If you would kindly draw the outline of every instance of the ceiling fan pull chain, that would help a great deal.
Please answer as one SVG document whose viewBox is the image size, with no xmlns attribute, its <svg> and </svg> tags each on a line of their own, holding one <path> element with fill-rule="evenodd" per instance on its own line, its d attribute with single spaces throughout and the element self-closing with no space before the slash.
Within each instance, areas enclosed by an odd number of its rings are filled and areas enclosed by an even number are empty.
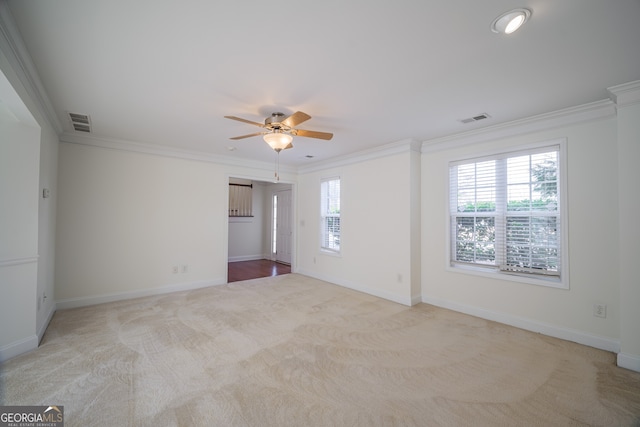
<svg viewBox="0 0 640 427">
<path fill-rule="evenodd" d="M 279 157 L 280 151 L 276 151 L 276 163 L 275 178 L 275 182 L 279 182 Z"/>
</svg>

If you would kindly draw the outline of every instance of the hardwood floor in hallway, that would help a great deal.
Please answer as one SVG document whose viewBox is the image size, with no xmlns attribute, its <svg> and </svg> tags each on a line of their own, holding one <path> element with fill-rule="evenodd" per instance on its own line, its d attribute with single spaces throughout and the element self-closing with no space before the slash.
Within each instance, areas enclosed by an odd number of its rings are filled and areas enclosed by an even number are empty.
<svg viewBox="0 0 640 427">
<path fill-rule="evenodd" d="M 242 261 L 228 263 L 228 283 L 264 277 L 278 276 L 279 275 L 291 273 L 291 266 L 273 261 L 264 259 L 260 260 Z"/>
</svg>

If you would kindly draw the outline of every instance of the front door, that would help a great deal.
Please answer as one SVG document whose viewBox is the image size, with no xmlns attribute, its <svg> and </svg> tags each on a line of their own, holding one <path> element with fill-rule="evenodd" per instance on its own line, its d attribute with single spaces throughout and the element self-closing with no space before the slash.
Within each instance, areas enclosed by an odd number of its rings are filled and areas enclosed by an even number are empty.
<svg viewBox="0 0 640 427">
<path fill-rule="evenodd" d="M 274 204 L 276 204 L 276 209 L 274 209 L 274 222 L 275 228 L 274 232 L 275 244 L 275 260 L 282 263 L 291 264 L 291 245 L 292 233 L 291 224 L 292 220 L 291 209 L 291 190 L 284 190 L 276 192 L 274 199 Z"/>
</svg>

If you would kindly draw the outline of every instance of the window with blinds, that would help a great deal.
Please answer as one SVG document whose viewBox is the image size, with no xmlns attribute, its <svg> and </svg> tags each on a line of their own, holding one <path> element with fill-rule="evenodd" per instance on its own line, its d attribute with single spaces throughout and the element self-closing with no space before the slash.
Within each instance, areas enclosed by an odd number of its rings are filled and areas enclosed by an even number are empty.
<svg viewBox="0 0 640 427">
<path fill-rule="evenodd" d="M 340 253 L 340 236 L 341 232 L 340 211 L 340 178 L 329 178 L 321 181 L 321 249 L 323 250 Z"/>
<path fill-rule="evenodd" d="M 229 217 L 252 217 L 252 201 L 253 197 L 252 192 L 253 185 L 251 184 L 229 183 L 229 212 L 228 210 Z"/>
<path fill-rule="evenodd" d="M 553 276 L 558 281 L 562 271 L 561 246 L 561 207 L 559 195 L 559 163 L 560 147 L 556 145 L 516 152 L 450 163 L 450 224 L 451 248 L 450 259 L 452 266 L 469 265 L 512 274 Z"/>
</svg>

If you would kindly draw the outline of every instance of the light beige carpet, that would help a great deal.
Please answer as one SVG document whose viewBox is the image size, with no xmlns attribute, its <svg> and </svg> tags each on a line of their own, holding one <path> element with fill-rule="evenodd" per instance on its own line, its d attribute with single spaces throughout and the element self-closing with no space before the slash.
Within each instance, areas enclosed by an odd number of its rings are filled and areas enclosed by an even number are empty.
<svg viewBox="0 0 640 427">
<path fill-rule="evenodd" d="M 56 312 L 39 349 L 4 363 L 0 375 L 1 405 L 64 405 L 66 426 L 492 426 L 628 426 L 640 424 L 640 374 L 616 367 L 613 354 L 423 304 L 411 308 L 295 274 Z"/>
</svg>

